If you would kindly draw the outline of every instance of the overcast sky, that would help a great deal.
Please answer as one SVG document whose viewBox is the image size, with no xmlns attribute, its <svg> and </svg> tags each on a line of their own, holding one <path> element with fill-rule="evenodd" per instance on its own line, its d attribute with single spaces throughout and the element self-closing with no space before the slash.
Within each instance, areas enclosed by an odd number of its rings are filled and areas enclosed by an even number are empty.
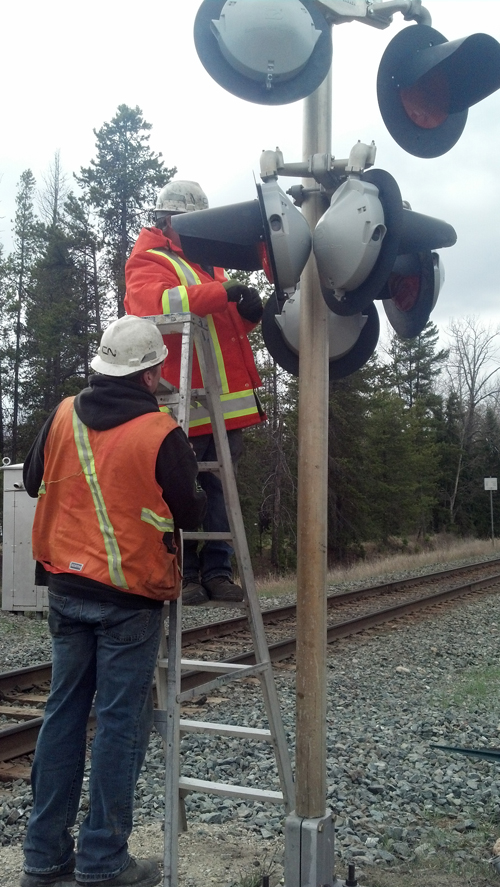
<svg viewBox="0 0 500 887">
<path fill-rule="evenodd" d="M 0 159 L 0 240 L 9 251 L 16 187 L 22 172 L 30 167 L 40 185 L 58 149 L 68 179 L 95 156 L 94 130 L 113 118 L 119 104 L 138 105 L 152 127 L 150 148 L 162 153 L 167 166 L 178 167 L 178 177 L 199 180 L 213 206 L 254 198 L 261 150 L 281 147 L 286 163 L 302 159 L 302 102 L 265 108 L 233 97 L 214 82 L 199 62 L 193 43 L 193 24 L 200 0 L 171 0 L 144 8 L 112 0 L 89 0 L 77 5 L 57 0 L 29 0 L 22 4 L 7 4 L 3 10 L 0 38 L 0 81 L 2 85 Z M 458 244 L 441 252 L 447 279 L 432 317 L 443 331 L 451 319 L 470 314 L 479 315 L 484 324 L 500 325 L 500 226 L 499 222 L 500 90 L 470 110 L 466 128 L 458 144 L 442 157 L 424 161 L 404 152 L 390 137 L 381 119 L 376 96 L 376 78 L 380 58 L 391 39 L 407 24 L 398 12 L 391 26 L 381 31 L 354 21 L 333 27 L 333 123 L 332 150 L 336 157 L 347 157 L 356 140 L 377 143 L 376 167 L 390 171 L 414 210 L 445 219 L 457 229 Z M 482 31 L 500 40 L 500 0 L 429 0 L 424 4 L 432 17 L 432 25 L 450 41 Z M 285 191 L 295 181 L 284 177 L 279 183 Z"/>
</svg>

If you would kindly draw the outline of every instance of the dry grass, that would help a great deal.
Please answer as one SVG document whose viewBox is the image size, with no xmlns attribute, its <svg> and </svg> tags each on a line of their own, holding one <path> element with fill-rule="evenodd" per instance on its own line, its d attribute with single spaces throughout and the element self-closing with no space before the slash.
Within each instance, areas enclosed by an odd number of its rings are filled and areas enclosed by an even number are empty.
<svg viewBox="0 0 500 887">
<path fill-rule="evenodd" d="M 466 539 L 458 541 L 453 537 L 436 537 L 436 538 L 427 544 L 425 550 L 411 553 L 401 552 L 391 555 L 374 555 L 347 567 L 340 567 L 328 572 L 327 580 L 329 585 L 359 581 L 369 583 L 391 573 L 417 572 L 425 568 L 440 564 L 447 564 L 467 560 L 481 560 L 500 555 L 500 543 L 497 541 L 494 549 L 491 540 Z M 257 579 L 257 590 L 261 597 L 272 597 L 296 593 L 296 573 L 282 577 L 270 574 Z"/>
</svg>

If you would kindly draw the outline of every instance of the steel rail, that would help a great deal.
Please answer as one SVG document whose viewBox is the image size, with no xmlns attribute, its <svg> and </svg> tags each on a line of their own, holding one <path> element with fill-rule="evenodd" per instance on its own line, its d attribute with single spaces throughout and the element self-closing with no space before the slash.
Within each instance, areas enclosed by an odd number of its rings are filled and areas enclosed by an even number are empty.
<svg viewBox="0 0 500 887">
<path fill-rule="evenodd" d="M 420 585 L 435 582 L 447 577 L 451 578 L 474 569 L 500 566 L 500 558 L 489 561 L 475 562 L 469 565 L 457 567 L 418 576 L 412 576 L 327 596 L 327 608 L 331 609 L 340 604 L 375 596 L 398 591 L 412 585 Z M 246 630 L 248 623 L 247 616 L 243 615 L 186 629 L 182 632 L 183 646 L 232 634 Z M 51 662 L 46 662 L 39 665 L 16 669 L 8 672 L 0 673 L 0 695 L 13 689 L 25 689 L 35 684 L 51 681 Z M 295 616 L 296 608 L 295 603 L 262 610 L 263 623 L 272 623 L 276 621 L 284 621 Z"/>
<path fill-rule="evenodd" d="M 52 666 L 52 662 L 46 662 L 38 665 L 25 667 L 6 672 L 0 674 L 0 699 L 2 694 L 14 690 L 27 689 L 33 686 L 51 681 Z"/>
<path fill-rule="evenodd" d="M 477 592 L 500 583 L 500 573 L 494 573 L 483 578 L 467 582 L 380 610 L 373 611 L 332 625 L 327 630 L 327 642 L 354 634 L 397 618 L 464 595 Z M 422 584 L 459 574 L 484 565 L 498 566 L 500 561 L 482 562 L 425 575 L 403 579 L 329 596 L 327 605 L 331 608 L 339 603 L 386 593 L 415 584 Z M 0 729 L 0 761 L 6 761 L 33 751 L 43 718 L 33 718 L 27 722 Z M 0 674 L 0 690 L 32 686 L 37 683 L 50 679 L 50 662 L 31 668 L 24 668 Z M 245 616 L 186 630 L 182 636 L 190 641 L 221 636 L 246 628 L 247 621 Z M 296 648 L 296 637 L 289 637 L 268 646 L 271 661 L 276 662 L 293 656 Z M 181 687 L 182 692 L 201 686 L 213 677 L 211 673 L 198 670 L 183 672 Z M 263 616 L 269 622 L 290 618 L 295 614 L 295 605 L 289 605 L 263 611 Z M 254 651 L 247 651 L 220 661 L 229 664 L 255 664 Z M 223 633 L 217 635 L 209 631 L 214 626 Z"/>
</svg>

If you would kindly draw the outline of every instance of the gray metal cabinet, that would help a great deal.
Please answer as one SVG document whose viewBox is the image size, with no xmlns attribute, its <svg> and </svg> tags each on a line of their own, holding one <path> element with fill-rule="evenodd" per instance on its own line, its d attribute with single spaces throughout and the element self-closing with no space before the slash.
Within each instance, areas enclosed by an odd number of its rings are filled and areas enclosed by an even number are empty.
<svg viewBox="0 0 500 887">
<path fill-rule="evenodd" d="M 23 464 L 3 465 L 4 481 L 2 595 L 2 609 L 12 611 L 42 611 L 48 608 L 47 587 L 35 585 L 35 563 L 32 556 L 31 539 L 32 527 L 37 500 L 30 497 L 24 488 L 22 476 Z"/>
</svg>

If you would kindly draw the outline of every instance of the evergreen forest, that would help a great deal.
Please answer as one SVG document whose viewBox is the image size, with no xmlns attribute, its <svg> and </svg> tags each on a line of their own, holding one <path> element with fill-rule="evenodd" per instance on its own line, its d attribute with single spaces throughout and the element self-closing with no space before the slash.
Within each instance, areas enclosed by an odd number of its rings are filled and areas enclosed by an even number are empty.
<svg viewBox="0 0 500 887">
<path fill-rule="evenodd" d="M 490 494 L 484 491 L 484 478 L 500 475 L 500 443 L 498 358 L 499 332 L 483 325 L 477 316 L 452 320 L 445 349 L 440 346 L 438 328 L 430 321 L 416 339 L 402 340 L 393 332 L 363 368 L 347 378 L 330 383 L 328 526 L 329 565 L 349 563 L 366 555 L 367 551 L 421 545 L 437 534 L 488 537 L 491 533 Z M 105 326 L 123 313 L 125 263 L 141 227 L 152 223 L 151 212 L 158 190 L 177 173 L 149 148 L 151 127 L 139 109 L 120 104 L 113 119 L 95 131 L 95 154 L 88 166 L 71 175 L 64 171 L 58 152 L 42 181 L 36 181 L 30 169 L 25 170 L 18 181 L 11 253 L 0 244 L 0 453 L 13 463 L 22 462 L 42 423 L 62 398 L 85 388 L 89 365 Z M 267 351 L 258 328 L 252 335 L 252 343 L 263 385 L 260 394 L 269 420 L 245 432 L 245 452 L 238 469 L 238 485 L 254 567 L 278 573 L 294 570 L 296 557 L 296 511 L 298 380 L 281 370 Z M 251 276 L 265 299 L 272 291 L 262 273 Z M 492 495 L 495 529 L 500 523 L 499 493 Z"/>
</svg>

